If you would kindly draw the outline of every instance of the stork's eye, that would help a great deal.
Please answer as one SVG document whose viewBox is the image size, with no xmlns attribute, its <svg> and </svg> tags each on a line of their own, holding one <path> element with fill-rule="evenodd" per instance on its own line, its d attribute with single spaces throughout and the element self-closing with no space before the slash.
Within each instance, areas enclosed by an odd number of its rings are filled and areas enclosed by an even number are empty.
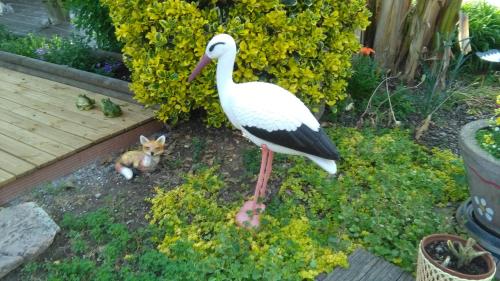
<svg viewBox="0 0 500 281">
<path fill-rule="evenodd" d="M 214 50 L 215 46 L 219 45 L 219 44 L 223 45 L 226 43 L 222 42 L 219 42 L 215 43 L 209 47 L 209 51 L 212 52 Z"/>
</svg>

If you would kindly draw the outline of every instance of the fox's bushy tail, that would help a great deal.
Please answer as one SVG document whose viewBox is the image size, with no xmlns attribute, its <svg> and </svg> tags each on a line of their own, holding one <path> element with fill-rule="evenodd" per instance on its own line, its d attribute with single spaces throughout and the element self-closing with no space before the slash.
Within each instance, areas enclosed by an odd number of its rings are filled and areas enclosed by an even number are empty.
<svg viewBox="0 0 500 281">
<path fill-rule="evenodd" d="M 133 173 L 132 169 L 128 168 L 129 167 L 123 166 L 119 161 L 115 163 L 115 170 L 121 174 L 128 180 L 132 179 L 133 177 Z"/>
</svg>

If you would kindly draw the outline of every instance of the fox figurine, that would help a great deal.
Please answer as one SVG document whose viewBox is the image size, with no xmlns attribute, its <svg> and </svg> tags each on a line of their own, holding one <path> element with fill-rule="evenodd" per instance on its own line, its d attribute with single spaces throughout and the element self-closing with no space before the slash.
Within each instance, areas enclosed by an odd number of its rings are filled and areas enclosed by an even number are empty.
<svg viewBox="0 0 500 281">
<path fill-rule="evenodd" d="M 140 142 L 142 145 L 142 150 L 135 150 L 126 152 L 122 154 L 115 164 L 115 170 L 124 176 L 128 180 L 132 179 L 134 175 L 133 169 L 136 169 L 141 172 L 146 172 L 153 171 L 159 162 L 160 160 L 160 156 L 164 151 L 165 140 L 165 136 L 163 135 L 159 137 L 155 140 L 150 140 L 141 134 L 140 138 Z"/>
</svg>

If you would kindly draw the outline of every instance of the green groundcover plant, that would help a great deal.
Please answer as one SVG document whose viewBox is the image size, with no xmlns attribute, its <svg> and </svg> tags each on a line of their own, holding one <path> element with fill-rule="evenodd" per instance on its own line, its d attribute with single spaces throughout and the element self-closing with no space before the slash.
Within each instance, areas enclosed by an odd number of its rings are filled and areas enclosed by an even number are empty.
<svg viewBox="0 0 500 281">
<path fill-rule="evenodd" d="M 244 198 L 229 200 L 222 195 L 237 192 L 232 184 L 224 181 L 217 168 L 201 169 L 187 176 L 185 183 L 172 189 L 157 188 L 155 197 L 151 198 L 152 208 L 148 218 L 152 225 L 145 230 L 130 231 L 123 225 L 115 223 L 100 211 L 79 219 L 66 219 L 63 224 L 65 235 L 70 237 L 72 258 L 53 262 L 31 264 L 26 270 L 27 275 L 46 273 L 50 280 L 313 280 L 319 273 L 332 271 L 336 266 L 348 266 L 347 256 L 357 247 L 362 247 L 410 271 L 414 270 L 418 242 L 425 235 L 436 232 L 455 233 L 451 220 L 442 209 L 451 203 L 464 200 L 467 196 L 462 162 L 450 152 L 426 148 L 413 143 L 407 131 L 396 130 L 378 133 L 347 128 L 328 129 L 331 137 L 337 142 L 343 156 L 337 178 L 330 177 L 308 160 L 298 157 L 278 157 L 271 183 L 274 193 L 262 218 L 262 228 L 256 232 L 239 229 L 234 225 L 234 216 Z"/>
</svg>

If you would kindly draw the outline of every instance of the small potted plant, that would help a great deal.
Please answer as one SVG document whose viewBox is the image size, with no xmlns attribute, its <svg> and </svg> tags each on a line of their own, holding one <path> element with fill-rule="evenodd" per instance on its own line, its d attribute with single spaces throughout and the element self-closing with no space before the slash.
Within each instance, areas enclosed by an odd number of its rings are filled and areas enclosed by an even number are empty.
<svg viewBox="0 0 500 281">
<path fill-rule="evenodd" d="M 488 232 L 500 237 L 500 196 L 500 95 L 497 95 L 496 102 L 495 116 L 490 120 L 479 120 L 466 124 L 462 129 L 460 133 L 459 142 L 461 152 L 466 170 L 474 216 Z"/>
<path fill-rule="evenodd" d="M 496 271 L 496 265 L 490 253 L 485 251 L 471 238 L 466 240 L 454 235 L 446 234 L 433 234 L 422 239 L 419 246 L 417 272 L 417 276 L 416 281 L 440 281 L 444 280 L 449 281 L 482 280 L 486 281 L 493 279 Z"/>
</svg>

